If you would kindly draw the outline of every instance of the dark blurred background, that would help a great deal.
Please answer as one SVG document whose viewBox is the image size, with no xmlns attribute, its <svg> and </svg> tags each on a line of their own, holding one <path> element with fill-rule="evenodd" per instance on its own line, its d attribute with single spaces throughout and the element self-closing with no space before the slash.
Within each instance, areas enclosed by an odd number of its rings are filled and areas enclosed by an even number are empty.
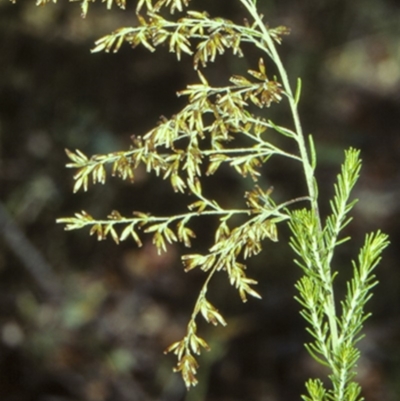
<svg viewBox="0 0 400 401">
<path fill-rule="evenodd" d="M 129 26 L 135 23 L 133 0 L 125 13 L 117 8 L 107 13 L 104 4 L 93 4 L 85 21 L 80 18 L 79 4 L 66 3 L 36 8 L 33 1 L 19 1 L 15 6 L 4 0 L 0 4 L 0 399 L 4 401 L 287 401 L 300 398 L 306 378 L 326 375 L 308 356 L 302 344 L 308 340 L 292 288 L 300 273 L 285 242 L 289 234 L 281 227 L 279 244 L 266 243 L 264 252 L 249 263 L 249 276 L 258 278 L 262 301 L 252 299 L 244 306 L 222 273 L 211 286 L 210 297 L 229 322 L 225 329 L 200 324 L 201 333 L 213 349 L 200 357 L 199 385 L 187 395 L 179 375 L 172 373 L 175 357 L 162 355 L 165 348 L 182 337 L 197 294 L 205 277 L 200 272 L 184 273 L 179 258 L 182 248 L 169 246 L 169 252 L 158 257 L 148 236 L 141 250 L 129 242 L 116 246 L 111 240 L 99 243 L 85 231 L 66 232 L 54 220 L 84 209 L 98 218 L 115 209 L 128 216 L 133 209 L 166 214 L 183 209 L 187 198 L 173 194 L 168 185 L 140 171 L 135 186 L 111 178 L 105 186 L 92 187 L 88 193 L 72 194 L 72 171 L 65 169 L 65 148 L 77 148 L 89 155 L 129 148 L 130 136 L 143 134 L 156 123 L 160 115 L 169 116 L 181 108 L 184 100 L 174 94 L 196 78 L 188 56 L 180 64 L 164 47 L 153 54 L 144 49 L 130 50 L 126 44 L 117 54 L 89 54 L 95 39 L 121 26 Z M 339 293 L 350 273 L 350 259 L 355 257 L 366 232 L 380 228 L 389 234 L 392 243 L 376 273 L 380 283 L 367 307 L 373 314 L 364 327 L 367 337 L 359 343 L 362 353 L 358 377 L 368 401 L 392 401 L 400 399 L 400 276 L 398 264 L 400 172 L 400 2 L 395 0 L 331 0 L 279 1 L 257 0 L 271 26 L 285 24 L 293 29 L 280 48 L 293 83 L 298 75 L 303 79 L 301 111 L 305 131 L 314 133 L 319 156 L 320 189 L 324 212 L 346 147 L 353 146 L 361 149 L 364 165 L 355 196 L 360 199 L 347 232 L 354 240 L 338 250 Z M 295 167 L 276 159 L 263 170 L 262 185 L 273 185 L 278 199 L 304 195 Z M 243 204 L 243 193 L 252 184 L 225 170 L 207 185 L 222 204 L 236 206 Z M 241 61 L 227 54 L 208 69 L 214 83 L 224 85 L 228 74 L 243 74 L 243 69 L 255 68 L 259 54 L 246 47 L 246 58 Z M 210 13 L 241 21 L 245 13 L 238 1 L 193 1 L 194 9 L 208 8 Z M 207 236 L 214 223 L 198 224 L 199 237 L 191 251 L 203 252 L 211 241 Z M 283 123 L 287 117 L 274 106 L 267 113 Z"/>
</svg>

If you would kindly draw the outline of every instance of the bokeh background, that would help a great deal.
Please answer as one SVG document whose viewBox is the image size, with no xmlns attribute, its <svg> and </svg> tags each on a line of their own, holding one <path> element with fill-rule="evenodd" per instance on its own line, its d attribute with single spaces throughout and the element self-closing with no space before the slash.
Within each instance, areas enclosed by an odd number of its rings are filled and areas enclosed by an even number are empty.
<svg viewBox="0 0 400 401">
<path fill-rule="evenodd" d="M 0 399 L 4 401 L 287 401 L 301 398 L 306 378 L 326 374 L 306 354 L 302 344 L 308 340 L 292 288 L 300 273 L 292 262 L 293 255 L 285 243 L 289 234 L 281 227 L 279 244 L 266 243 L 264 252 L 249 263 L 249 275 L 259 280 L 258 290 L 264 298 L 243 305 L 222 274 L 211 286 L 211 299 L 228 320 L 227 328 L 216 328 L 200 324 L 201 333 L 213 349 L 200 357 L 199 386 L 187 394 L 179 375 L 172 373 L 175 357 L 162 355 L 165 348 L 182 337 L 194 301 L 204 279 L 200 272 L 184 273 L 179 257 L 182 248 L 170 246 L 168 253 L 158 256 L 147 236 L 141 250 L 131 243 L 98 242 L 85 231 L 66 232 L 54 220 L 84 209 L 100 218 L 115 209 L 128 216 L 133 209 L 168 214 L 183 208 L 187 199 L 172 193 L 169 184 L 139 171 L 135 186 L 112 178 L 103 186 L 92 187 L 88 193 L 72 194 L 72 171 L 65 169 L 65 148 L 77 148 L 89 155 L 129 148 L 131 135 L 142 135 L 156 123 L 160 115 L 170 116 L 184 104 L 174 94 L 196 78 L 188 56 L 180 63 L 162 47 L 154 55 L 141 48 L 130 50 L 126 44 L 117 54 L 89 54 L 94 40 L 117 28 L 135 24 L 134 9 L 136 2 L 131 0 L 126 12 L 116 8 L 107 13 L 104 4 L 93 4 L 86 20 L 80 18 L 79 4 L 59 0 L 59 4 L 36 8 L 33 1 L 21 0 L 14 5 L 5 0 L 0 1 Z M 280 48 L 293 83 L 298 75 L 303 79 L 301 111 L 305 131 L 314 133 L 319 156 L 320 191 L 325 213 L 345 147 L 353 146 L 361 149 L 364 165 L 355 196 L 360 199 L 347 232 L 354 241 L 340 248 L 335 263 L 340 272 L 338 286 L 343 289 L 350 270 L 349 259 L 354 258 L 366 232 L 380 228 L 389 234 L 392 243 L 376 273 L 380 282 L 368 307 L 373 314 L 364 327 L 367 337 L 359 343 L 363 353 L 359 366 L 359 380 L 369 401 L 392 401 L 400 399 L 400 274 L 398 265 L 400 232 L 400 2 L 395 0 L 331 0 L 279 1 L 257 0 L 270 25 L 289 25 L 292 31 Z M 304 194 L 295 166 L 275 160 L 263 170 L 262 186 L 273 185 L 278 200 Z M 224 170 L 208 186 L 219 202 L 236 207 L 244 202 L 242 194 L 252 183 Z M 208 69 L 214 83 L 223 85 L 229 75 L 254 67 L 259 55 L 253 49 L 246 49 L 246 58 L 239 60 L 227 54 Z M 246 15 L 237 1 L 193 0 L 192 7 L 239 21 Z M 206 250 L 213 223 L 206 221 L 195 226 L 200 234 L 192 251 Z M 267 112 L 282 122 L 289 118 L 275 106 Z"/>
</svg>

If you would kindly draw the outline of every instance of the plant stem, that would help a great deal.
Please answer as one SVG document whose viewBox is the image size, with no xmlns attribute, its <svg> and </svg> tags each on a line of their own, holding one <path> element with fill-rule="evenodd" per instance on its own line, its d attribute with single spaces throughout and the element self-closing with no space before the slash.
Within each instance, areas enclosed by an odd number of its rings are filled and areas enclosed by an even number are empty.
<svg viewBox="0 0 400 401">
<path fill-rule="evenodd" d="M 271 37 L 266 26 L 262 20 L 255 5 L 250 0 L 240 0 L 243 5 L 245 6 L 256 22 L 263 35 L 263 39 L 265 40 L 272 59 L 277 67 L 282 81 L 283 86 L 289 102 L 295 128 L 296 138 L 298 144 L 301 157 L 311 204 L 318 220 L 319 227 L 321 228 L 321 222 L 317 198 L 318 196 L 316 186 L 314 182 L 314 170 L 311 165 L 305 142 L 304 136 L 297 107 L 285 68 L 283 65 L 272 38 Z"/>
<path fill-rule="evenodd" d="M 293 94 L 285 67 L 283 65 L 272 38 L 256 7 L 255 2 L 250 0 L 240 0 L 241 2 L 251 15 L 262 33 L 268 49 L 268 53 L 278 69 L 285 92 L 289 102 L 295 129 L 296 136 L 294 137 L 297 141 L 301 158 L 311 206 L 317 222 L 318 230 L 316 241 L 322 237 L 322 225 L 318 202 L 318 193 L 317 186 L 314 175 L 314 169 L 311 164 L 301 123 L 295 98 Z M 328 306 L 325 311 L 329 321 L 332 343 L 332 350 L 335 351 L 337 347 L 338 332 L 336 318 L 336 311 L 334 295 L 332 284 L 332 275 L 330 265 L 325 268 L 322 264 L 321 258 L 319 258 L 321 263 L 318 263 L 321 276 L 330 290 Z M 321 251 L 317 250 L 319 257 Z M 315 242 L 316 248 L 319 243 Z"/>
</svg>

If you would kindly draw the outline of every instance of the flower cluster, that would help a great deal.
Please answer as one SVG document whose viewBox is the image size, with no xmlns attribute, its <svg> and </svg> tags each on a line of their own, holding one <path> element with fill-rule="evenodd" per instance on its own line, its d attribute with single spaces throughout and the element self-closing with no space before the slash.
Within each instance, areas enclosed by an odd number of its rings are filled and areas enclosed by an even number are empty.
<svg viewBox="0 0 400 401">
<path fill-rule="evenodd" d="M 354 380 L 356 364 L 360 355 L 356 346 L 363 323 L 369 316 L 363 309 L 376 283 L 373 271 L 380 260 L 381 253 L 388 243 L 387 236 L 379 232 L 367 235 L 357 263 L 353 262 L 353 277 L 348 283 L 341 314 L 337 313 L 333 284 L 337 272 L 331 267 L 336 246 L 347 240 L 340 237 L 342 230 L 350 221 L 348 215 L 355 202 L 350 200 L 351 191 L 357 181 L 361 164 L 358 151 L 351 149 L 345 153 L 345 159 L 335 187 L 330 214 L 324 223 L 320 217 L 318 202 L 318 187 L 315 176 L 316 154 L 312 136 L 306 142 L 297 109 L 302 85 L 299 79 L 294 96 L 276 46 L 289 31 L 286 27 L 269 28 L 256 7 L 257 0 L 238 0 L 250 17 L 241 24 L 222 18 L 213 18 L 206 12 L 187 10 L 190 0 L 138 0 L 136 10 L 138 26 L 121 28 L 97 40 L 92 52 L 117 52 L 125 42 L 132 47 L 143 46 L 152 52 L 160 45 L 166 46 L 180 60 L 184 54 L 191 57 L 199 80 L 177 93 L 187 98 L 186 106 L 169 119 L 163 117 L 153 129 L 133 139 L 131 147 L 127 150 L 89 157 L 79 150 L 66 152 L 70 162 L 66 167 L 76 169 L 74 191 L 88 190 L 90 182 L 105 184 L 108 174 L 134 183 L 137 168 L 142 164 L 147 172 L 169 181 L 173 190 L 190 196 L 186 211 L 172 216 L 155 216 L 147 211 L 135 211 L 127 218 L 114 209 L 105 219 L 96 219 L 85 211 L 58 220 L 68 230 L 90 227 L 90 234 L 102 240 L 110 236 L 116 243 L 132 238 L 140 248 L 143 235 L 150 235 L 158 252 L 166 252 L 168 244 L 180 242 L 189 248 L 197 235 L 191 227 L 192 219 L 211 216 L 217 220 L 213 243 L 204 254 L 192 253 L 181 256 L 185 271 L 198 268 L 207 275 L 196 302 L 184 337 L 167 348 L 166 352 L 173 352 L 178 359 L 175 371 L 180 372 L 188 388 L 197 384 L 196 373 L 199 366 L 196 357 L 204 349 L 209 350 L 207 342 L 197 334 L 197 321 L 200 316 L 208 323 L 226 325 L 225 319 L 207 297 L 209 283 L 216 273 L 223 272 L 244 303 L 250 297 L 261 298 L 254 287 L 258 282 L 247 276 L 247 258 L 259 254 L 266 238 L 275 243 L 278 239 L 277 224 L 288 219 L 292 234 L 291 245 L 299 258 L 296 262 L 305 273 L 296 285 L 302 315 L 309 325 L 307 329 L 314 340 L 305 346 L 314 359 L 330 368 L 331 389 L 326 390 L 321 380 L 309 380 L 306 384 L 309 396 L 302 396 L 305 401 L 360 400 L 360 387 Z M 261 169 L 273 155 L 296 161 L 304 174 L 308 195 L 276 204 L 271 197 L 272 188 L 262 188 L 256 184 Z M 249 177 L 253 188 L 243 194 L 243 208 L 229 210 L 204 194 L 202 188 L 203 176 L 214 175 L 222 164 L 228 165 L 242 177 Z M 263 55 L 256 66 L 244 73 L 231 75 L 228 85 L 217 87 L 210 85 L 206 77 L 206 66 L 228 50 L 238 57 L 242 57 L 244 43 L 254 45 Z M 267 108 L 286 99 L 293 118 L 293 128 L 279 126 L 269 119 Z M 276 135 L 286 136 L 295 144 L 299 153 L 293 154 L 277 146 L 272 139 Z M 268 75 L 264 58 L 277 67 L 279 79 Z M 300 201 L 308 201 L 309 209 L 290 211 L 288 207 Z M 121 8 L 125 8 L 125 0 L 102 0 L 110 9 L 114 2 Z M 80 0 L 82 15 L 86 17 L 91 0 Z M 164 14 L 171 16 L 176 12 L 181 16 L 168 20 Z M 37 0 L 39 6 L 51 0 Z M 231 218 L 240 215 L 240 219 Z"/>
</svg>

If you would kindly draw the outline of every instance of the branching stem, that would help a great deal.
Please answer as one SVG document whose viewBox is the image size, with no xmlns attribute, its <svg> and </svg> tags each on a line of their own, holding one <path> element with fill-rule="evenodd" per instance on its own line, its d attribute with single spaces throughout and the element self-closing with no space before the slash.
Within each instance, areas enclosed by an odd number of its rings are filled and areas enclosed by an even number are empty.
<svg viewBox="0 0 400 401">
<path fill-rule="evenodd" d="M 316 218 L 320 235 L 322 236 L 322 226 L 321 217 L 319 212 L 318 199 L 318 190 L 314 175 L 314 170 L 311 164 L 301 123 L 296 102 L 285 67 L 284 67 L 274 42 L 254 3 L 250 0 L 240 0 L 254 19 L 261 32 L 263 33 L 263 38 L 267 45 L 268 53 L 278 69 L 286 95 L 288 99 L 295 128 L 295 138 L 298 144 L 300 154 L 312 209 Z M 333 287 L 329 296 L 329 305 L 326 312 L 329 322 L 332 341 L 332 347 L 335 351 L 337 345 L 338 331 L 336 319 L 336 311 Z M 330 268 L 326 269 L 319 263 L 322 275 L 321 276 L 327 285 L 332 286 L 332 276 Z"/>
</svg>

